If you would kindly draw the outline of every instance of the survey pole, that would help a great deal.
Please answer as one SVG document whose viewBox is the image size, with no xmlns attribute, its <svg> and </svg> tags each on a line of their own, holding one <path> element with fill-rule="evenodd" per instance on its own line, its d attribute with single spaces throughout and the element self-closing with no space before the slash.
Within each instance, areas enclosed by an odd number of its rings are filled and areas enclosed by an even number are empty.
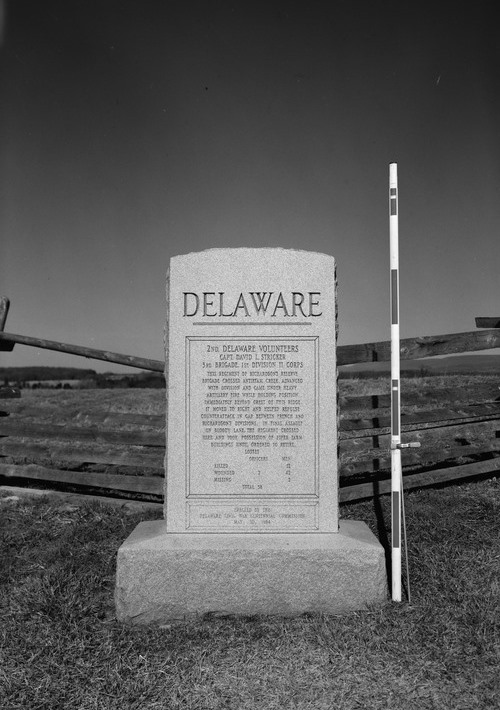
<svg viewBox="0 0 500 710">
<path fill-rule="evenodd" d="M 397 163 L 390 163 L 389 191 L 390 213 L 390 288 L 391 310 L 391 560 L 392 582 L 392 600 L 400 602 L 402 598 L 401 583 L 401 506 L 402 484 L 400 408 L 400 339 L 399 316 L 399 234 L 398 211 L 398 186 Z"/>
</svg>

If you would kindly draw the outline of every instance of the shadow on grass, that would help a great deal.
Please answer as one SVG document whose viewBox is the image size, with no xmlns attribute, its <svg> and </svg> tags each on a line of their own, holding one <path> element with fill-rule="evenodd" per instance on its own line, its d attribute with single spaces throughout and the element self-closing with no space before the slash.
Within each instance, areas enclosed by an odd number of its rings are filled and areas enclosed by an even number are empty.
<svg viewBox="0 0 500 710">
<path fill-rule="evenodd" d="M 374 493 L 373 500 L 377 529 L 377 534 L 380 544 L 384 547 L 386 571 L 389 589 L 392 587 L 391 550 L 391 544 L 389 531 L 384 518 L 384 513 L 381 501 L 380 488 L 380 481 L 374 481 Z"/>
</svg>

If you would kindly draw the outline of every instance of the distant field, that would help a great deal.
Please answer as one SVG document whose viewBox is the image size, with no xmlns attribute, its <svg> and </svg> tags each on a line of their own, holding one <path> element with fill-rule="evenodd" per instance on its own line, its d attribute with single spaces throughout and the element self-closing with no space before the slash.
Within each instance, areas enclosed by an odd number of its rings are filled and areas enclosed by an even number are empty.
<svg viewBox="0 0 500 710">
<path fill-rule="evenodd" d="M 115 389 L 67 390 L 52 390 L 48 389 L 30 390 L 23 390 L 21 399 L 24 403 L 41 404 L 55 412 L 64 407 L 75 407 L 90 413 L 100 414 L 107 413 L 163 414 L 165 414 L 165 391 L 160 389 L 129 388 L 125 389 Z"/>
<path fill-rule="evenodd" d="M 25 401 L 40 402 L 55 409 L 65 405 L 75 405 L 86 409 L 95 408 L 95 412 L 117 412 L 128 413 L 161 414 L 165 412 L 165 391 L 157 389 L 138 388 L 130 389 L 117 389 L 103 390 L 24 390 L 21 397 Z M 477 398 L 477 387 L 490 385 L 493 393 L 496 388 L 500 397 L 500 374 L 474 374 L 437 375 L 426 377 L 414 377 L 402 380 L 402 404 L 406 394 L 426 390 L 428 397 L 428 403 L 440 404 L 439 395 L 433 397 L 433 392 L 442 388 L 456 389 L 456 400 L 462 402 L 474 402 Z M 339 396 L 370 395 L 390 394 L 390 378 L 382 377 L 338 380 Z"/>
<path fill-rule="evenodd" d="M 450 356 L 429 358 L 417 360 L 401 360 L 401 371 L 404 376 L 427 375 L 436 376 L 445 375 L 443 376 L 473 374 L 488 374 L 500 376 L 500 355 L 494 351 L 486 354 L 461 354 Z M 390 372 L 390 362 L 376 362 L 374 363 L 360 363 L 341 367 L 342 376 L 346 377 L 360 375 L 370 377 L 371 372 L 381 376 Z"/>
<path fill-rule="evenodd" d="M 491 386 L 493 391 L 497 389 L 500 397 L 500 371 L 496 373 L 450 374 L 443 374 L 421 377 L 403 378 L 401 382 L 402 398 L 403 405 L 405 394 L 426 390 L 430 402 L 439 400 L 432 396 L 432 392 L 442 388 L 457 389 L 456 396 L 459 401 L 473 401 L 477 395 L 477 387 L 486 385 Z M 388 394 L 390 390 L 390 374 L 385 377 L 363 378 L 344 380 L 339 380 L 339 395 L 367 395 Z"/>
</svg>

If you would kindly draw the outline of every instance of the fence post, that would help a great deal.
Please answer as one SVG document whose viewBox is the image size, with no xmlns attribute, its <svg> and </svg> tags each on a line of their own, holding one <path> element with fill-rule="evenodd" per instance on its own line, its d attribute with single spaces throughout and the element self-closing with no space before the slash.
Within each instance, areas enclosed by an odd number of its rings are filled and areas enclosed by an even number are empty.
<svg viewBox="0 0 500 710">
<path fill-rule="evenodd" d="M 3 332 L 10 305 L 10 302 L 8 298 L 4 296 L 0 296 L 0 332 Z M 14 343 L 9 342 L 0 340 L 0 351 L 12 351 L 14 347 Z"/>
</svg>

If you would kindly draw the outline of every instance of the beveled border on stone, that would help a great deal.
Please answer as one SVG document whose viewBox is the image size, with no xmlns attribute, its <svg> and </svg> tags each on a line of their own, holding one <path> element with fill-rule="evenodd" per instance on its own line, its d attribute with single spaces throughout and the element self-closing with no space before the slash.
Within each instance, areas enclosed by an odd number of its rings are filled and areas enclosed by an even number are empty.
<svg viewBox="0 0 500 710">
<path fill-rule="evenodd" d="M 338 614 L 382 604 L 387 600 L 387 581 L 384 549 L 365 523 L 351 520 L 341 521 L 339 533 L 295 534 L 188 534 L 166 533 L 165 521 L 141 522 L 118 550 L 115 600 L 118 621 L 132 623 L 167 623 L 209 613 L 246 615 L 263 614 L 290 616 L 306 613 Z"/>
</svg>

